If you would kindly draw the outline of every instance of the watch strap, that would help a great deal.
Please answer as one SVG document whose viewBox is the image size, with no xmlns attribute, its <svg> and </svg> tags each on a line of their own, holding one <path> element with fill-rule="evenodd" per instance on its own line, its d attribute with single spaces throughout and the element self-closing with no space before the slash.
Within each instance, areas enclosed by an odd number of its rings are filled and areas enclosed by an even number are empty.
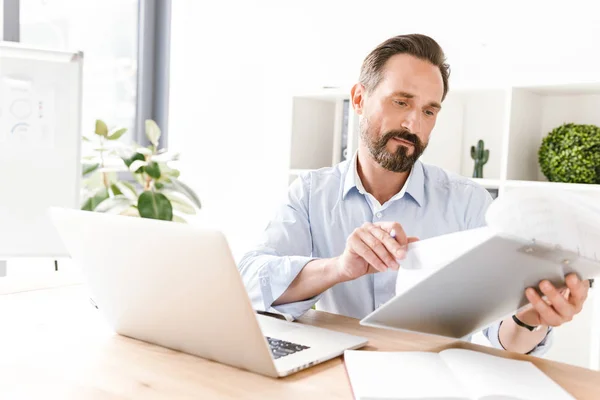
<svg viewBox="0 0 600 400">
<path fill-rule="evenodd" d="M 513 321 L 518 325 L 524 328 L 530 330 L 528 331 L 533 331 L 537 330 L 542 326 L 532 326 L 525 323 L 518 318 L 517 317 L 517 316 L 513 314 L 512 317 Z"/>
</svg>

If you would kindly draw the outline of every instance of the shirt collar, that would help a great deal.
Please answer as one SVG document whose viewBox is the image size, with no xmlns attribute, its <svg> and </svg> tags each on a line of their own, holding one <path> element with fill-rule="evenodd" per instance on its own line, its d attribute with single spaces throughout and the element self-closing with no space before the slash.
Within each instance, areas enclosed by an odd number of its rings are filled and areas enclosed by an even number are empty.
<svg viewBox="0 0 600 400">
<path fill-rule="evenodd" d="M 399 194 L 407 193 L 416 201 L 419 206 L 423 206 L 424 196 L 424 178 L 423 165 L 418 159 L 412 169 L 404 185 Z M 366 192 L 357 171 L 357 162 L 358 152 L 355 152 L 354 157 L 348 162 L 345 176 L 342 197 L 344 200 L 348 193 L 354 188 L 363 193 Z"/>
</svg>

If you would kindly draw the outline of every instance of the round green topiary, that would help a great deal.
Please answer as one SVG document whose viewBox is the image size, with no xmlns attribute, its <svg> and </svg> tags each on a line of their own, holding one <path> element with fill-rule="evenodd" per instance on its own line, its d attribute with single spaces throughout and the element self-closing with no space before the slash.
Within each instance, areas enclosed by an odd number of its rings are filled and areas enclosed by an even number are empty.
<svg viewBox="0 0 600 400">
<path fill-rule="evenodd" d="M 593 125 L 587 125 L 568 123 L 554 129 L 543 139 L 538 154 L 539 163 L 542 171 L 549 181 L 556 182 L 585 183 L 600 184 L 600 127 Z"/>
</svg>

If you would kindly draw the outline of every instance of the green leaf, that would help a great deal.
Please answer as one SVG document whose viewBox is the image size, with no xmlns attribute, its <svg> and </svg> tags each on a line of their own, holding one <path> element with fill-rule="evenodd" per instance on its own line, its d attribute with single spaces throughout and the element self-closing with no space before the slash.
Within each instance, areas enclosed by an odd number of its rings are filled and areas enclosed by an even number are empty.
<svg viewBox="0 0 600 400">
<path fill-rule="evenodd" d="M 83 136 L 82 135 L 82 140 L 85 142 L 91 142 L 91 139 L 87 138 L 89 137 Z"/>
<path fill-rule="evenodd" d="M 155 182 L 155 188 L 158 190 L 160 190 L 164 188 L 164 184 L 163 184 L 159 182 Z"/>
<path fill-rule="evenodd" d="M 199 199 L 195 192 L 188 186 L 182 182 L 175 178 L 171 178 L 171 182 L 168 186 L 184 195 L 199 209 L 201 209 L 201 204 Z"/>
<path fill-rule="evenodd" d="M 162 152 L 160 151 L 156 154 L 152 155 L 151 159 L 160 163 L 170 162 L 174 161 L 178 161 L 180 157 L 180 153 L 174 153 Z M 166 149 L 161 149 L 164 150 Z"/>
<path fill-rule="evenodd" d="M 150 119 L 149 119 L 145 121 L 145 126 L 146 130 L 145 131 L 146 135 L 151 143 L 156 147 L 158 146 L 158 142 L 161 135 L 161 133 L 160 129 L 156 123 L 156 122 Z"/>
<path fill-rule="evenodd" d="M 161 178 L 158 180 L 162 183 L 169 182 L 171 182 L 171 177 L 175 178 L 179 178 L 180 172 L 176 169 L 174 169 L 170 167 L 165 163 L 158 162 L 159 165 L 161 170 Z"/>
<path fill-rule="evenodd" d="M 131 199 L 137 201 L 137 191 L 134 186 L 130 183 L 126 181 L 117 181 L 119 182 L 115 182 L 115 184 L 121 192 L 122 194 Z"/>
<path fill-rule="evenodd" d="M 140 215 L 138 209 L 134 206 L 132 206 L 128 208 L 120 213 L 122 215 L 134 217 L 140 217 Z"/>
<path fill-rule="evenodd" d="M 118 130 L 106 138 L 109 140 L 116 140 L 120 138 L 127 130 L 127 128 L 123 128 Z"/>
<path fill-rule="evenodd" d="M 136 161 L 146 161 L 146 157 L 144 157 L 144 155 L 139 153 L 135 153 L 134 155 L 129 158 L 123 158 L 123 161 L 127 167 L 128 168 Z M 145 171 L 141 168 L 141 167 L 136 170 L 131 172 L 135 174 L 139 174 L 143 172 Z"/>
<path fill-rule="evenodd" d="M 142 168 L 147 167 L 145 166 L 149 164 L 145 161 L 140 160 L 136 160 L 132 162 L 129 167 L 129 170 L 134 173 L 140 173 L 144 171 L 144 169 Z"/>
<path fill-rule="evenodd" d="M 122 191 L 120 189 L 117 185 L 116 183 L 112 183 L 110 187 L 110 188 L 112 192 L 113 196 L 123 195 Z"/>
<path fill-rule="evenodd" d="M 150 162 L 145 168 L 145 172 L 150 176 L 155 179 L 159 179 L 161 175 L 160 167 L 159 167 L 158 163 L 154 162 Z"/>
<path fill-rule="evenodd" d="M 132 206 L 132 201 L 124 195 L 118 195 L 106 199 L 96 206 L 95 211 L 100 212 L 106 212 L 115 214 L 119 214 L 127 209 Z"/>
<path fill-rule="evenodd" d="M 136 152 L 129 158 L 123 158 L 123 160 L 128 168 L 129 168 L 132 163 L 137 160 L 144 161 L 145 161 L 145 156 L 141 154 Z"/>
<path fill-rule="evenodd" d="M 174 178 L 178 178 L 180 175 L 180 171 L 176 169 L 170 168 L 169 170 L 164 173 L 170 177 Z"/>
<path fill-rule="evenodd" d="M 172 192 L 166 192 L 165 195 L 171 202 L 173 209 L 182 213 L 186 214 L 190 214 L 192 215 L 196 214 L 196 209 L 182 198 L 178 196 Z"/>
<path fill-rule="evenodd" d="M 101 164 L 97 163 L 95 164 L 83 164 L 82 167 L 82 176 L 85 176 L 93 172 L 99 168 Z"/>
<path fill-rule="evenodd" d="M 138 200 L 138 210 L 141 217 L 161 220 L 172 221 L 173 217 L 173 209 L 171 203 L 165 195 L 163 194 L 150 191 L 144 191 L 140 196 Z"/>
<path fill-rule="evenodd" d="M 83 205 L 81 209 L 83 210 L 90 211 L 94 211 L 98 205 L 108 198 L 110 197 L 106 188 L 103 188 L 99 190 L 94 195 L 86 200 Z"/>
<path fill-rule="evenodd" d="M 173 222 L 183 223 L 185 224 L 188 222 L 185 219 L 178 215 L 174 214 L 173 217 Z"/>
<path fill-rule="evenodd" d="M 149 156 L 153 154 L 152 150 L 148 148 L 142 147 L 140 147 L 136 149 L 136 152 L 142 154 L 146 156 Z"/>
<path fill-rule="evenodd" d="M 95 130 L 95 134 L 106 137 L 108 133 L 108 128 L 106 124 L 101 120 L 96 120 Z"/>
</svg>

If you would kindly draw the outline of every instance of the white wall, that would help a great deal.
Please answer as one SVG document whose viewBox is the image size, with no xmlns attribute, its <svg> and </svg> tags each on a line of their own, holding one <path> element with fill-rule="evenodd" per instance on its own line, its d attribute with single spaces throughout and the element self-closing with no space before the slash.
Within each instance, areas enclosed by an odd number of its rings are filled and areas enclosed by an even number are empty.
<svg viewBox="0 0 600 400">
<path fill-rule="evenodd" d="M 591 9 L 596 1 L 570 1 L 567 6 L 551 6 L 545 1 L 507 1 L 490 6 L 489 2 L 463 1 L 431 1 L 427 2 L 374 0 L 370 2 L 309 0 L 300 2 L 264 1 L 210 1 L 176 0 L 173 5 L 170 123 L 170 148 L 183 151 L 182 178 L 197 190 L 203 201 L 202 221 L 206 224 L 217 224 L 230 235 L 234 249 L 240 252 L 262 227 L 280 198 L 288 182 L 286 172 L 291 121 L 289 99 L 293 91 L 323 86 L 350 86 L 356 80 L 362 60 L 373 47 L 394 34 L 418 32 L 432 35 L 444 48 L 452 68 L 451 85 L 497 85 L 511 81 L 531 84 L 548 81 L 600 79 L 597 66 L 600 61 L 600 13 Z"/>
<path fill-rule="evenodd" d="M 0 41 L 3 40 L 4 26 L 4 0 L 0 0 Z"/>
</svg>

